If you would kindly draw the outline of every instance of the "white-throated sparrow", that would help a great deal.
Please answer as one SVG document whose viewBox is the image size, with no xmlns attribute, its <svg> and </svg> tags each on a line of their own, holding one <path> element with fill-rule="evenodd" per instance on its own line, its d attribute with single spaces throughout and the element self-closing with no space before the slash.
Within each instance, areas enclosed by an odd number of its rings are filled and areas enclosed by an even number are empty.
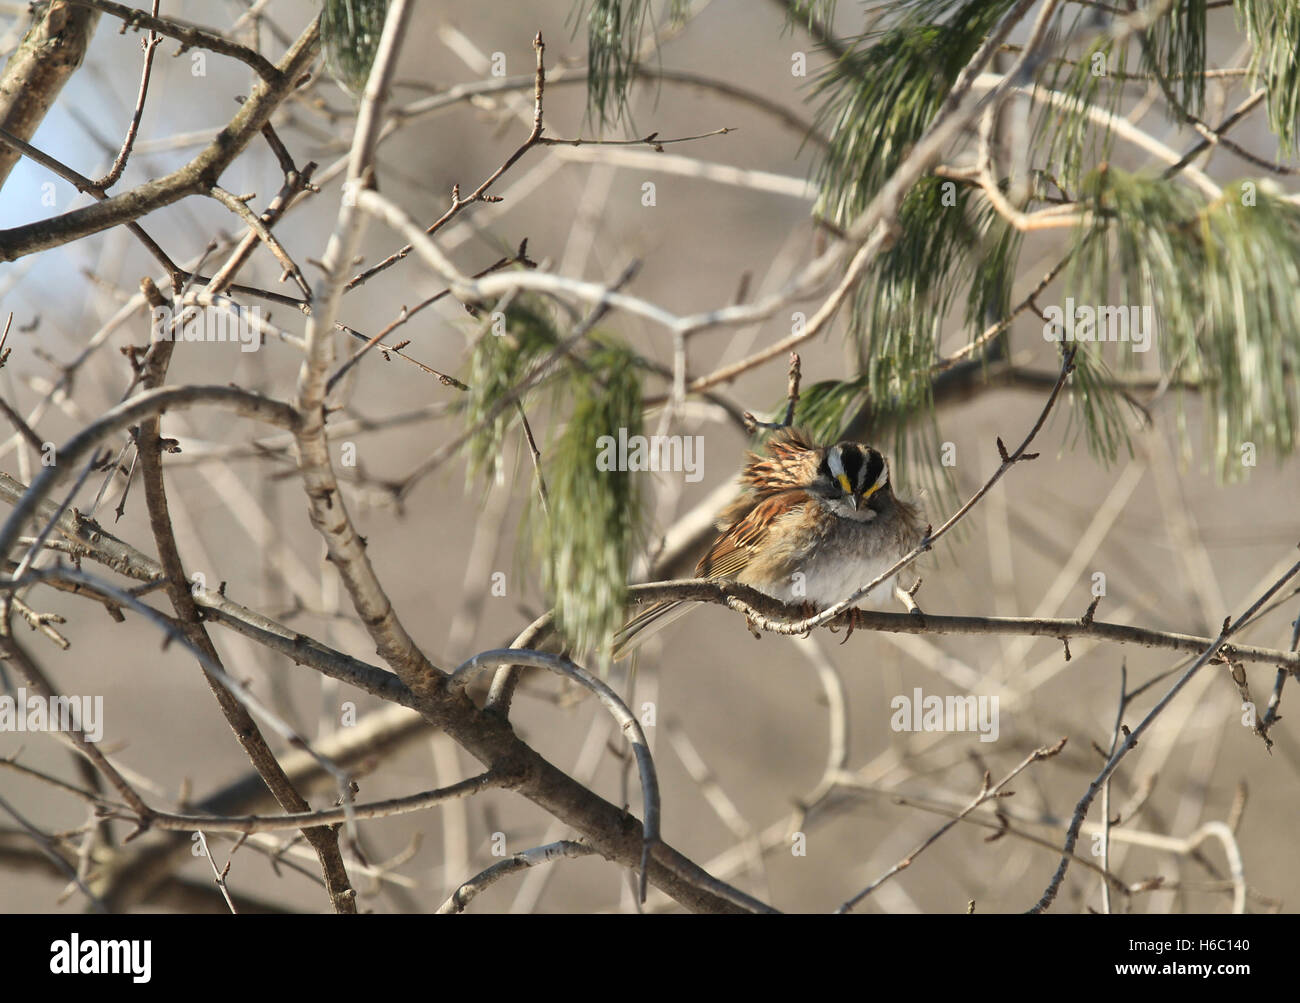
<svg viewBox="0 0 1300 1003">
<path fill-rule="evenodd" d="M 803 432 L 782 428 L 767 441 L 765 455 L 751 453 L 741 475 L 742 494 L 718 516 L 720 535 L 697 565 L 697 576 L 739 582 L 788 604 L 826 607 L 842 600 L 894 564 L 921 541 L 925 530 L 916 507 L 897 498 L 891 487 L 887 460 L 877 449 L 848 440 L 826 447 L 815 446 Z M 632 619 L 614 638 L 613 656 L 621 659 L 653 632 L 690 608 L 684 601 L 652 605 Z M 864 597 L 868 605 L 885 606 L 895 594 L 896 575 Z"/>
</svg>

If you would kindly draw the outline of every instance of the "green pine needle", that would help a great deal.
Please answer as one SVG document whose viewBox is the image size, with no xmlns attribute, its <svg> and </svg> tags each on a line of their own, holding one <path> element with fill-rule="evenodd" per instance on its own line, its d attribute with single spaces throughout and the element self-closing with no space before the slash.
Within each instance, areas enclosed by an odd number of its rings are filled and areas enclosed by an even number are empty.
<svg viewBox="0 0 1300 1003">
<path fill-rule="evenodd" d="M 1300 4 L 1275 0 L 1236 0 L 1235 8 L 1238 22 L 1242 25 L 1254 49 L 1250 65 L 1254 86 L 1264 86 L 1267 91 L 1266 101 L 1269 124 L 1285 154 L 1295 155 L 1300 137 L 1300 58 Z"/>
<path fill-rule="evenodd" d="M 583 0 L 579 0 L 571 15 L 576 30 L 585 13 L 588 55 L 587 62 L 588 118 L 602 127 L 619 123 L 628 117 L 631 88 L 636 76 L 635 68 L 647 22 L 652 21 L 652 0 Z M 671 0 L 667 12 L 670 23 L 681 23 L 689 10 L 689 0 Z"/>
<path fill-rule="evenodd" d="M 1065 106 L 1043 101 L 1030 141 L 1031 149 L 1042 162 L 1051 165 L 1055 182 L 1070 192 L 1077 190 L 1085 176 L 1099 163 L 1111 157 L 1112 133 L 1107 119 L 1101 125 L 1087 114 L 1090 105 L 1117 114 L 1124 87 L 1111 75 L 1125 70 L 1128 54 L 1127 45 L 1117 45 L 1106 35 L 1092 43 L 1073 64 L 1064 61 L 1055 63 L 1040 82 L 1045 90 L 1057 92 L 1067 98 Z"/>
<path fill-rule="evenodd" d="M 786 21 L 787 27 L 817 23 L 823 26 L 831 26 L 834 22 L 837 0 L 789 0 L 786 4 Z"/>
<path fill-rule="evenodd" d="M 1206 0 L 1175 0 L 1170 10 L 1146 30 L 1142 61 L 1145 69 L 1166 79 L 1182 107 L 1198 117 L 1204 108 L 1207 17 Z"/>
<path fill-rule="evenodd" d="M 320 28 L 326 68 L 334 79 L 354 97 L 359 97 L 365 86 L 383 29 L 389 4 L 388 0 L 324 0 Z"/>
<path fill-rule="evenodd" d="M 641 379 L 631 353 L 619 345 L 608 344 L 586 356 L 587 368 L 572 368 L 563 396 L 572 403 L 572 413 L 562 432 L 546 450 L 544 469 L 548 487 L 548 513 L 535 503 L 530 516 L 542 566 L 544 587 L 554 600 L 557 627 L 576 652 L 602 650 L 610 636 L 622 624 L 632 560 L 641 542 L 645 472 L 598 469 L 599 440 L 606 435 L 617 439 L 622 428 L 629 438 L 642 433 Z"/>
<path fill-rule="evenodd" d="M 468 472 L 472 477 L 484 473 L 491 481 L 500 475 L 505 436 L 517 419 L 517 409 L 512 406 L 502 408 L 497 406 L 502 396 L 517 385 L 533 366 L 554 348 L 558 341 L 549 310 L 539 301 L 521 296 L 506 311 L 504 323 L 491 319 L 475 346 L 471 358 L 466 414 L 467 428 L 475 429 L 467 444 L 469 459 Z M 487 415 L 497 411 L 490 421 Z"/>
<path fill-rule="evenodd" d="M 1296 449 L 1298 405 L 1295 379 L 1300 355 L 1300 210 L 1264 182 L 1245 181 L 1226 189 L 1222 197 L 1207 206 L 1177 181 L 1134 175 L 1112 169 L 1096 173 L 1086 193 L 1097 209 L 1093 229 L 1101 239 L 1082 240 L 1089 230 L 1080 229 L 1068 281 L 1069 292 L 1079 303 L 1153 305 L 1156 324 L 1153 340 L 1164 374 L 1199 383 L 1207 411 L 1205 426 L 1218 471 L 1224 477 L 1240 472 L 1239 456 L 1247 444 L 1285 454 Z M 1112 456 L 1114 421 L 1101 408 L 1117 396 L 1090 379 L 1101 376 L 1101 345 L 1084 343 L 1079 376 L 1088 396 L 1082 402 L 1094 446 L 1101 455 Z M 1124 344 L 1114 355 L 1118 366 L 1127 367 L 1134 359 Z"/>
<path fill-rule="evenodd" d="M 824 101 L 817 115 L 817 126 L 829 136 L 829 146 L 815 177 L 821 192 L 815 211 L 842 226 L 857 215 L 896 168 L 934 116 L 956 78 L 986 34 L 1011 5 L 1013 0 L 919 0 L 900 4 L 899 22 L 890 28 L 862 36 L 818 78 L 813 94 Z"/>
</svg>

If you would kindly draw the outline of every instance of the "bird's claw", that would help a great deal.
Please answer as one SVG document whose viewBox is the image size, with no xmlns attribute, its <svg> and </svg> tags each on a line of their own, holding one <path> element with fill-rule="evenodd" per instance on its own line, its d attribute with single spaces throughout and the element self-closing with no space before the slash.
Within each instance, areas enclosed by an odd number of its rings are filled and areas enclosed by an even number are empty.
<svg viewBox="0 0 1300 1003">
<path fill-rule="evenodd" d="M 847 628 L 846 633 L 840 644 L 842 645 L 848 642 L 858 624 L 858 619 L 861 611 L 857 607 L 853 607 L 848 611 L 847 618 Z"/>
<path fill-rule="evenodd" d="M 802 612 L 802 619 L 806 621 L 811 618 L 817 613 L 816 605 L 806 600 L 801 606 Z M 809 627 L 799 636 L 806 639 L 811 636 L 811 627 Z"/>
</svg>

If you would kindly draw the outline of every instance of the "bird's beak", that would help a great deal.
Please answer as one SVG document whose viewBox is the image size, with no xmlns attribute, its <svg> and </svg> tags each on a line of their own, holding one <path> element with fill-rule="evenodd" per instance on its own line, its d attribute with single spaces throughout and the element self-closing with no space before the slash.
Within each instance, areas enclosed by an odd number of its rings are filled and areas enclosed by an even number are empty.
<svg viewBox="0 0 1300 1003">
<path fill-rule="evenodd" d="M 859 499 L 854 493 L 851 485 L 846 474 L 839 474 L 837 479 L 839 484 L 847 496 L 854 509 L 857 510 L 859 506 Z"/>
</svg>

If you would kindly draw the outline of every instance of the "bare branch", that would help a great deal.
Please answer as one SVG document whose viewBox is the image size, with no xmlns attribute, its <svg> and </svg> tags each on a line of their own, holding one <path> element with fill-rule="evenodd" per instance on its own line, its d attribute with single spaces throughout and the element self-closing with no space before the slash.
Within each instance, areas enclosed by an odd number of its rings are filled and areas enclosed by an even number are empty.
<svg viewBox="0 0 1300 1003">
<path fill-rule="evenodd" d="M 122 30 L 143 28 L 182 42 L 181 52 L 191 48 L 201 48 L 239 60 L 249 66 L 267 83 L 277 84 L 289 71 L 282 66 L 278 68 L 255 51 L 208 30 L 173 19 L 154 16 L 144 11 L 108 0 L 64 0 L 69 4 L 106 13 L 123 21 Z"/>
<path fill-rule="evenodd" d="M 206 194 L 233 161 L 261 130 L 315 58 L 319 39 L 318 20 L 313 20 L 281 61 L 279 69 L 259 83 L 215 142 L 180 169 L 88 207 L 74 210 L 52 218 L 0 231 L 0 261 L 12 261 L 29 254 L 61 245 L 117 225 L 134 222 L 137 218 L 193 195 Z M 121 7 L 103 0 L 93 0 L 98 8 Z M 67 0 L 88 6 L 92 0 Z"/>
<path fill-rule="evenodd" d="M 504 877 L 525 869 L 564 858 L 577 858 L 595 853 L 594 849 L 587 844 L 566 840 L 562 840 L 517 853 L 493 865 L 462 884 L 435 912 L 440 915 L 460 914 L 475 897 Z"/>
</svg>

